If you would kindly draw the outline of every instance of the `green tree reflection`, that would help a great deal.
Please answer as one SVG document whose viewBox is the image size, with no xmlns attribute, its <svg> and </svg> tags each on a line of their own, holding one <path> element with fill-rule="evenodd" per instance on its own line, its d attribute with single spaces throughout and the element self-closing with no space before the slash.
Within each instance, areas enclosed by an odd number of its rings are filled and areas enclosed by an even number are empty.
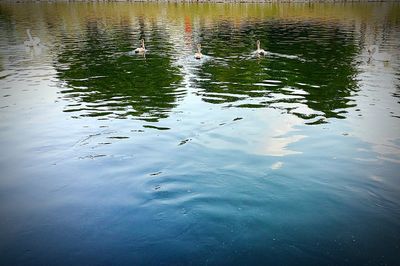
<svg viewBox="0 0 400 266">
<path fill-rule="evenodd" d="M 273 107 L 282 108 L 304 119 L 311 119 L 319 117 L 314 123 L 324 122 L 328 118 L 344 118 L 345 109 L 354 106 L 354 102 L 350 98 L 357 89 L 355 55 L 359 52 L 354 39 L 349 30 L 343 29 L 333 24 L 273 22 L 253 23 L 246 23 L 236 30 L 224 22 L 210 30 L 204 31 L 203 36 L 203 42 L 209 45 L 208 49 L 212 50 L 213 54 L 217 59 L 204 64 L 199 72 L 200 77 L 199 86 L 203 89 L 202 94 L 204 101 L 215 103 L 228 103 L 233 106 L 242 107 Z M 249 56 L 254 49 L 257 38 L 261 40 L 263 48 L 275 54 L 258 59 Z M 306 105 L 309 110 L 305 112 L 297 110 L 300 105 Z M 295 55 L 299 58 L 294 58 L 287 55 Z"/>
<path fill-rule="evenodd" d="M 172 61 L 166 53 L 161 54 L 153 52 L 148 53 L 145 57 L 138 55 L 131 55 L 127 52 L 132 50 L 130 29 L 127 22 L 105 29 L 101 27 L 97 21 L 89 21 L 83 35 L 78 43 L 74 37 L 70 43 L 65 37 L 65 47 L 59 56 L 56 67 L 60 80 L 65 81 L 67 88 L 62 91 L 64 98 L 71 100 L 71 104 L 66 107 L 65 112 L 78 112 L 82 116 L 125 118 L 129 116 L 148 121 L 157 121 L 168 116 L 169 112 L 176 104 L 177 99 L 180 95 L 176 88 L 181 79 L 178 68 L 172 66 Z M 147 36 L 148 39 L 166 40 L 157 30 L 152 30 Z M 154 51 L 161 50 L 157 43 L 150 48 Z M 135 36 L 137 40 L 144 35 L 143 29 L 141 36 Z"/>
</svg>

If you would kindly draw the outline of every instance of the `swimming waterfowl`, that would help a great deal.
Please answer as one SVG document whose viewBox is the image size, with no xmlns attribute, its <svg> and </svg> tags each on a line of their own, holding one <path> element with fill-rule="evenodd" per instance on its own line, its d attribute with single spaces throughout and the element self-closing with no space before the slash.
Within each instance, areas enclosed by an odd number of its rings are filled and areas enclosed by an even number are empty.
<svg viewBox="0 0 400 266">
<path fill-rule="evenodd" d="M 145 46 L 144 39 L 141 39 L 141 47 L 135 49 L 134 52 L 137 53 L 142 53 L 146 52 Z"/>
<path fill-rule="evenodd" d="M 201 46 L 199 43 L 197 46 L 197 51 L 194 56 L 196 59 L 201 59 L 203 55 L 202 56 L 201 50 Z"/>
<path fill-rule="evenodd" d="M 27 29 L 27 33 L 29 40 L 25 41 L 24 43 L 26 46 L 31 47 L 38 46 L 40 43 L 40 38 L 36 37 L 34 37 L 32 38 L 30 31 L 30 29 Z"/>
<path fill-rule="evenodd" d="M 377 45 L 371 45 L 367 47 L 367 51 L 370 57 L 371 58 L 375 60 L 380 61 L 389 62 L 391 58 L 391 57 L 388 53 L 384 52 L 379 52 L 379 49 Z"/>
<path fill-rule="evenodd" d="M 263 49 L 260 48 L 260 42 L 261 41 L 257 40 L 257 48 L 256 53 L 259 55 L 265 55 L 267 52 Z"/>
</svg>

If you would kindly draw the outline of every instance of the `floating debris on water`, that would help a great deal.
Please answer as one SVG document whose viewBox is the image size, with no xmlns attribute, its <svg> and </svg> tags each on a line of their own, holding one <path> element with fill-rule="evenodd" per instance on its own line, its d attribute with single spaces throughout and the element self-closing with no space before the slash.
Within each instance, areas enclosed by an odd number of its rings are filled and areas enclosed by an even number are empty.
<svg viewBox="0 0 400 266">
<path fill-rule="evenodd" d="M 183 145 L 190 141 L 192 139 L 190 138 L 183 140 L 177 145 L 179 146 Z"/>
<path fill-rule="evenodd" d="M 149 175 L 154 176 L 161 174 L 163 172 L 160 171 L 158 172 L 152 173 Z"/>
<path fill-rule="evenodd" d="M 113 136 L 109 137 L 106 138 L 110 139 L 127 139 L 130 137 L 124 136 Z"/>
</svg>

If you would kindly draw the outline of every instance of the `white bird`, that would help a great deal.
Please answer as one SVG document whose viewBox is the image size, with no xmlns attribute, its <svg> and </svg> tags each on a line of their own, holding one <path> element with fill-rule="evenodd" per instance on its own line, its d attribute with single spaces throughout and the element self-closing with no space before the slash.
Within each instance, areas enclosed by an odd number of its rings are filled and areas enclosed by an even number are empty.
<svg viewBox="0 0 400 266">
<path fill-rule="evenodd" d="M 144 40 L 143 38 L 141 41 L 141 47 L 135 49 L 134 52 L 137 53 L 144 53 L 146 52 Z"/>
<path fill-rule="evenodd" d="M 257 40 L 257 47 L 256 54 L 260 55 L 264 55 L 268 53 L 263 49 L 260 48 L 260 42 L 261 41 Z"/>
<path fill-rule="evenodd" d="M 379 52 L 379 49 L 377 45 L 371 45 L 367 47 L 367 51 L 370 57 L 370 59 L 377 60 L 375 61 L 380 61 L 389 62 L 391 58 L 391 57 L 388 53 L 384 52 Z"/>
<path fill-rule="evenodd" d="M 202 56 L 201 50 L 201 46 L 199 43 L 197 46 L 197 51 L 194 56 L 196 60 L 197 59 L 201 59 L 203 55 Z"/>
<path fill-rule="evenodd" d="M 34 37 L 32 38 L 30 31 L 30 29 L 27 29 L 27 33 L 29 40 L 25 41 L 24 43 L 26 46 L 31 47 L 38 46 L 40 43 L 40 38 L 36 37 Z"/>
</svg>

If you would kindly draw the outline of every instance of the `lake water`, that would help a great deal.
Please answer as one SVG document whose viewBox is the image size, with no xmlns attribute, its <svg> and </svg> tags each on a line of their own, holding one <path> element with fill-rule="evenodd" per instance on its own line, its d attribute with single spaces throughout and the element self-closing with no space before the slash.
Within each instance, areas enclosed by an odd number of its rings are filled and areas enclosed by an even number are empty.
<svg viewBox="0 0 400 266">
<path fill-rule="evenodd" d="M 209 4 L 77 3 L 20 4 L 0 3 L 0 265 L 207 265 L 400 265 L 400 3 L 341 4 Z M 24 46 L 28 27 L 41 44 L 32 48 Z M 144 56 L 132 53 L 144 38 L 147 51 Z M 264 56 L 254 56 L 257 39 L 268 53 Z M 198 42 L 202 45 L 203 58 L 197 61 L 194 56 Z M 377 44 L 380 50 L 370 57 L 365 49 Z M 390 62 L 381 61 L 384 56 L 390 56 Z"/>
</svg>

